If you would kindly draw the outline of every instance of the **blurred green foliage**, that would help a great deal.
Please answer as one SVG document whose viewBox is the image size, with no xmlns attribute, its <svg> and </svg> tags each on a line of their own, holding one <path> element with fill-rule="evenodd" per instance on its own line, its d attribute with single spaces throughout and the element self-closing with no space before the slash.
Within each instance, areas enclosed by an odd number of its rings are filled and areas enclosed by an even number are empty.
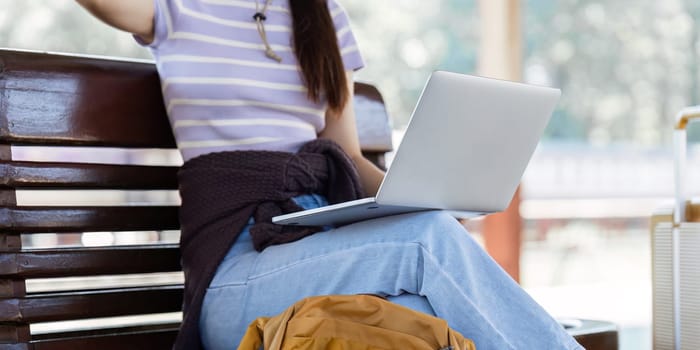
<svg viewBox="0 0 700 350">
<path fill-rule="evenodd" d="M 563 94 L 559 109 L 547 132 L 548 137 L 556 139 L 577 139 L 599 145 L 623 142 L 646 146 L 670 145 L 674 115 L 683 107 L 700 103 L 700 2 L 696 0 L 624 0 L 602 1 L 567 0 L 528 0 L 525 7 L 525 79 L 532 82 L 551 84 L 562 88 Z M 690 129 L 690 134 L 696 140 L 700 140 L 700 131 Z"/>
</svg>

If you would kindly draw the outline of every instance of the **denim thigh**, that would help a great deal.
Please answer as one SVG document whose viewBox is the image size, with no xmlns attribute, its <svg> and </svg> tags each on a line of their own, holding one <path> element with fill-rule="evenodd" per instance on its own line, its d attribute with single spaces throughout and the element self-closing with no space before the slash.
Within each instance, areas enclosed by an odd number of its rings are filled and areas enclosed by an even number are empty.
<svg viewBox="0 0 700 350">
<path fill-rule="evenodd" d="M 329 228 L 325 231 L 288 244 L 269 247 L 260 253 L 253 249 L 249 228 L 253 223 L 252 217 L 249 222 L 218 268 L 204 299 L 200 327 L 206 349 L 228 349 L 238 343 L 248 324 L 258 317 L 276 315 L 301 298 L 316 295 L 372 293 L 386 297 L 391 301 L 413 309 L 434 315 L 434 311 L 425 297 L 418 294 L 417 290 L 408 291 L 401 288 L 393 272 L 398 270 L 398 263 L 407 266 L 416 266 L 417 262 L 407 265 L 405 259 L 392 258 L 391 251 L 403 255 L 404 244 L 390 243 L 369 239 L 368 234 L 379 239 L 382 235 L 376 228 L 360 230 L 365 234 L 353 230 L 351 225 L 336 229 Z M 318 195 L 307 195 L 294 198 L 296 202 L 306 209 L 327 205 L 325 198 Z M 390 275 L 385 275 L 375 266 L 378 259 L 387 262 L 381 270 Z M 405 273 L 404 277 L 416 280 L 414 273 Z"/>
</svg>

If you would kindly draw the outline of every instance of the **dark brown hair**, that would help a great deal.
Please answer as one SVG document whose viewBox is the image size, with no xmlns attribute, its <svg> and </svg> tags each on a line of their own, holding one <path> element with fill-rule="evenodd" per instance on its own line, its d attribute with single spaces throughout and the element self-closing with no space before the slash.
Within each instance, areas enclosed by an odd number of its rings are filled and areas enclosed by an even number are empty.
<svg viewBox="0 0 700 350">
<path fill-rule="evenodd" d="M 348 99 L 348 84 L 335 30 L 335 26 L 330 14 L 326 0 L 289 0 L 293 21 L 293 40 L 297 58 L 301 67 L 303 78 L 308 89 L 308 98 L 319 102 L 321 95 L 325 93 L 330 110 L 335 113 L 341 112 Z"/>
</svg>

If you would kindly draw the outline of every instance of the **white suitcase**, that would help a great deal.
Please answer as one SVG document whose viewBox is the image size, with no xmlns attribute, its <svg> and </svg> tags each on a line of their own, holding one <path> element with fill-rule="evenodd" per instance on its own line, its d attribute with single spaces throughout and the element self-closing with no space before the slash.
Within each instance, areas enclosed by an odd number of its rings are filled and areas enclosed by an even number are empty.
<svg viewBox="0 0 700 350">
<path fill-rule="evenodd" d="M 658 350 L 700 350 L 700 202 L 689 200 L 690 196 L 685 193 L 686 180 L 685 176 L 686 150 L 687 140 L 686 129 L 690 121 L 696 119 L 700 120 L 700 106 L 683 109 L 677 116 L 674 137 L 675 205 L 658 209 L 651 218 L 653 314 L 653 349 Z"/>
</svg>

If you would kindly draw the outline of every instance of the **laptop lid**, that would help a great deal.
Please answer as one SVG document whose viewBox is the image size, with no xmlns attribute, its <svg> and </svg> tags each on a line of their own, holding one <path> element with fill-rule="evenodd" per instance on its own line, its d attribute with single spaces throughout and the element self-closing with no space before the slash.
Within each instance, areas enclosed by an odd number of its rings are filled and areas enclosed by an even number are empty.
<svg viewBox="0 0 700 350">
<path fill-rule="evenodd" d="M 376 199 L 379 204 L 468 211 L 492 212 L 505 210 L 510 201 L 560 96 L 560 90 L 556 89 L 441 71 L 432 74 L 425 86 L 394 159 L 384 178 Z"/>
</svg>

